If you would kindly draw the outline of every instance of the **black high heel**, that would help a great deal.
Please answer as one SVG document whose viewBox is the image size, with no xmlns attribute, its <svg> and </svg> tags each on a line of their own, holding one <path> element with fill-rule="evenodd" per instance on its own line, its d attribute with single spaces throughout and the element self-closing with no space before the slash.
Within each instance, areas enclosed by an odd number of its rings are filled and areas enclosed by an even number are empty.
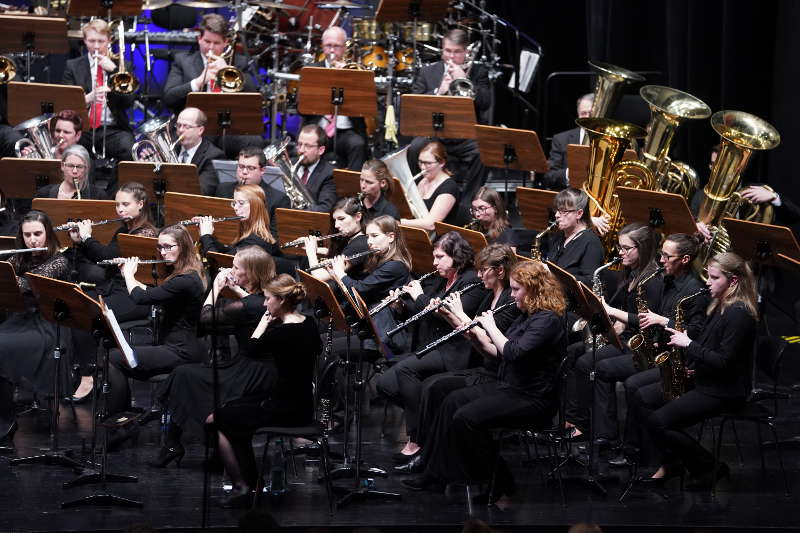
<svg viewBox="0 0 800 533">
<path fill-rule="evenodd" d="M 178 468 L 180 468 L 180 464 L 185 454 L 185 450 L 179 442 L 178 444 L 171 446 L 162 446 L 159 451 L 158 455 L 154 459 L 147 461 L 147 464 L 152 467 L 159 468 L 165 468 L 174 460 Z"/>
<path fill-rule="evenodd" d="M 638 479 L 639 482 L 656 487 L 660 487 L 665 486 L 666 482 L 677 477 L 680 478 L 681 490 L 683 488 L 686 470 L 682 465 L 672 464 L 668 464 L 664 466 L 665 473 L 664 476 L 658 478 L 650 477 L 642 477 Z"/>
</svg>

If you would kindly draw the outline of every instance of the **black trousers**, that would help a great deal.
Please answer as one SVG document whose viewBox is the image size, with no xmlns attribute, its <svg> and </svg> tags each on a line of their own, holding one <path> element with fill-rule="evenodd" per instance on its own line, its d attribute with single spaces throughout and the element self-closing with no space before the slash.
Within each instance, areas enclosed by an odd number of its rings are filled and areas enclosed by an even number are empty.
<svg viewBox="0 0 800 533">
<path fill-rule="evenodd" d="M 652 458 L 652 446 L 649 442 L 649 434 L 642 419 L 640 417 L 640 407 L 644 399 L 639 392 L 645 387 L 654 383 L 660 387 L 660 370 L 656 367 L 632 375 L 624 381 L 627 406 L 627 412 L 624 433 L 624 444 L 640 449 L 639 465 L 650 465 Z M 655 395 L 649 402 L 663 403 L 663 396 Z"/>
<path fill-rule="evenodd" d="M 16 157 L 15 153 L 14 146 L 18 140 L 22 138 L 22 136 L 10 126 L 5 124 L 0 124 L 0 157 Z"/>
<path fill-rule="evenodd" d="M 597 350 L 595 358 L 590 350 L 577 358 L 574 371 L 578 396 L 578 408 L 577 416 L 570 421 L 583 430 L 587 430 L 592 422 L 589 418 L 589 409 L 594 408 L 595 436 L 611 439 L 616 439 L 618 435 L 618 429 L 616 419 L 616 407 L 615 382 L 623 380 L 635 373 L 631 356 L 622 352 L 610 343 Z M 592 384 L 590 380 L 590 372 L 595 364 L 595 392 L 592 396 Z"/>
<path fill-rule="evenodd" d="M 366 139 L 353 129 L 337 129 L 336 138 L 336 148 L 335 152 L 336 168 L 346 168 L 355 171 L 360 171 L 362 168 L 367 156 L 367 146 Z M 333 139 L 329 138 L 326 144 L 326 151 L 334 155 Z"/>
</svg>

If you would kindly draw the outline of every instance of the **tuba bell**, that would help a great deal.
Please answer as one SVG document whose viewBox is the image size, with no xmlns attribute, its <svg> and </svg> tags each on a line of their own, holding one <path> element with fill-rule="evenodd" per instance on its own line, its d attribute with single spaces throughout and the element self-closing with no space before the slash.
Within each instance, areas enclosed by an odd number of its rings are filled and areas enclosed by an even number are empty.
<svg viewBox="0 0 800 533">
<path fill-rule="evenodd" d="M 605 118 L 615 109 L 621 95 L 621 90 L 624 85 L 644 81 L 644 77 L 636 73 L 615 65 L 597 61 L 588 61 L 589 65 L 595 72 L 597 77 L 594 94 L 595 95 L 590 117 Z"/>
<path fill-rule="evenodd" d="M 181 136 L 174 140 L 170 131 L 170 120 L 161 118 L 156 118 L 147 121 L 136 130 L 136 135 L 141 138 L 133 145 L 131 152 L 133 160 L 137 161 L 171 163 L 178 163 L 178 158 L 174 151 L 175 147 L 181 139 Z"/>
<path fill-rule="evenodd" d="M 54 159 L 57 150 L 57 146 L 54 142 L 50 130 L 50 125 L 51 115 L 43 115 L 29 119 L 13 128 L 17 131 L 24 132 L 25 137 L 17 141 L 14 147 L 15 153 L 17 158 L 40 159 Z M 34 148 L 26 157 L 22 153 L 23 149 L 28 146 L 33 146 Z"/>
<path fill-rule="evenodd" d="M 284 186 L 285 192 L 289 198 L 292 209 L 307 210 L 311 208 L 315 202 L 312 196 L 304 184 L 297 179 L 296 173 L 303 159 L 302 154 L 298 159 L 296 163 L 292 164 L 287 150 L 290 139 L 287 138 L 278 145 L 273 145 L 267 146 L 264 150 L 264 155 L 269 163 L 279 168 Z"/>
<path fill-rule="evenodd" d="M 16 75 L 16 66 L 13 60 L 9 57 L 0 55 L 0 85 L 5 84 L 13 80 Z"/>
</svg>

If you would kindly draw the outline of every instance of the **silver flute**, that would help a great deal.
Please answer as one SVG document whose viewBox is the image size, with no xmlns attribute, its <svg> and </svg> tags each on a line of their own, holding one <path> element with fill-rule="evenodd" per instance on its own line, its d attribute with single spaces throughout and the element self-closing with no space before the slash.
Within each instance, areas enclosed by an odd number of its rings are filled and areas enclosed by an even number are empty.
<svg viewBox="0 0 800 533">
<path fill-rule="evenodd" d="M 127 259 L 132 259 L 130 258 L 119 257 L 119 258 L 108 259 L 99 261 L 95 264 L 100 265 L 119 265 L 125 263 Z M 166 260 L 146 259 L 142 259 L 144 260 L 139 260 L 139 264 L 161 264 L 172 263 L 172 261 Z"/>
<path fill-rule="evenodd" d="M 344 236 L 345 232 L 340 232 L 332 234 L 319 236 L 311 235 L 307 236 L 317 241 L 317 242 L 325 240 L 339 237 Z M 281 248 L 284 249 L 292 247 L 300 246 L 303 244 L 305 237 L 302 237 L 297 239 L 290 241 L 282 245 Z"/>
<path fill-rule="evenodd" d="M 370 249 L 365 251 L 359 252 L 350 256 L 346 256 L 343 258 L 347 261 L 351 261 L 358 258 L 373 254 L 379 251 Z M 326 267 L 333 264 L 333 258 L 322 261 L 314 266 L 309 267 L 308 270 L 309 272 L 315 270 Z"/>
<path fill-rule="evenodd" d="M 237 220 L 241 220 L 245 217 L 239 216 L 230 216 L 228 217 L 212 218 L 211 223 L 217 223 Z M 190 226 L 194 225 L 198 225 L 201 223 L 198 221 L 194 221 L 190 219 L 186 219 L 188 220 L 183 220 L 176 223 L 176 225 Z"/>
<path fill-rule="evenodd" d="M 0 250 L 0 256 L 17 254 L 24 253 L 29 253 L 45 251 L 49 249 L 46 247 L 39 247 L 35 248 L 12 249 L 8 250 Z"/>
<path fill-rule="evenodd" d="M 91 221 L 91 226 L 96 226 L 127 221 L 131 220 L 131 217 L 121 217 L 114 219 L 105 219 L 97 221 Z M 54 231 L 67 231 L 77 227 L 77 221 L 71 221 L 64 224 L 54 227 Z"/>
</svg>

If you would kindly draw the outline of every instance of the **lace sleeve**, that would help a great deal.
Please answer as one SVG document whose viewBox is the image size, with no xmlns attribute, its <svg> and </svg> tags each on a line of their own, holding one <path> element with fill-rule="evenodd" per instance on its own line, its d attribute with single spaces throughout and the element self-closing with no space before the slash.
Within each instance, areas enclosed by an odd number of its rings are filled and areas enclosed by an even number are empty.
<svg viewBox="0 0 800 533">
<path fill-rule="evenodd" d="M 59 280 L 66 280 L 68 276 L 70 268 L 69 261 L 64 255 L 59 253 L 54 256 L 40 265 L 33 268 L 27 272 Z M 27 293 L 31 291 L 30 286 L 26 277 L 23 275 L 17 277 L 20 286 L 23 293 Z"/>
<path fill-rule="evenodd" d="M 234 325 L 247 319 L 247 315 L 244 304 L 241 300 L 235 300 L 221 299 L 217 303 L 217 313 L 216 320 L 219 325 Z M 205 327 L 210 327 L 212 322 L 212 305 L 204 305 L 201 314 L 201 324 Z"/>
</svg>

